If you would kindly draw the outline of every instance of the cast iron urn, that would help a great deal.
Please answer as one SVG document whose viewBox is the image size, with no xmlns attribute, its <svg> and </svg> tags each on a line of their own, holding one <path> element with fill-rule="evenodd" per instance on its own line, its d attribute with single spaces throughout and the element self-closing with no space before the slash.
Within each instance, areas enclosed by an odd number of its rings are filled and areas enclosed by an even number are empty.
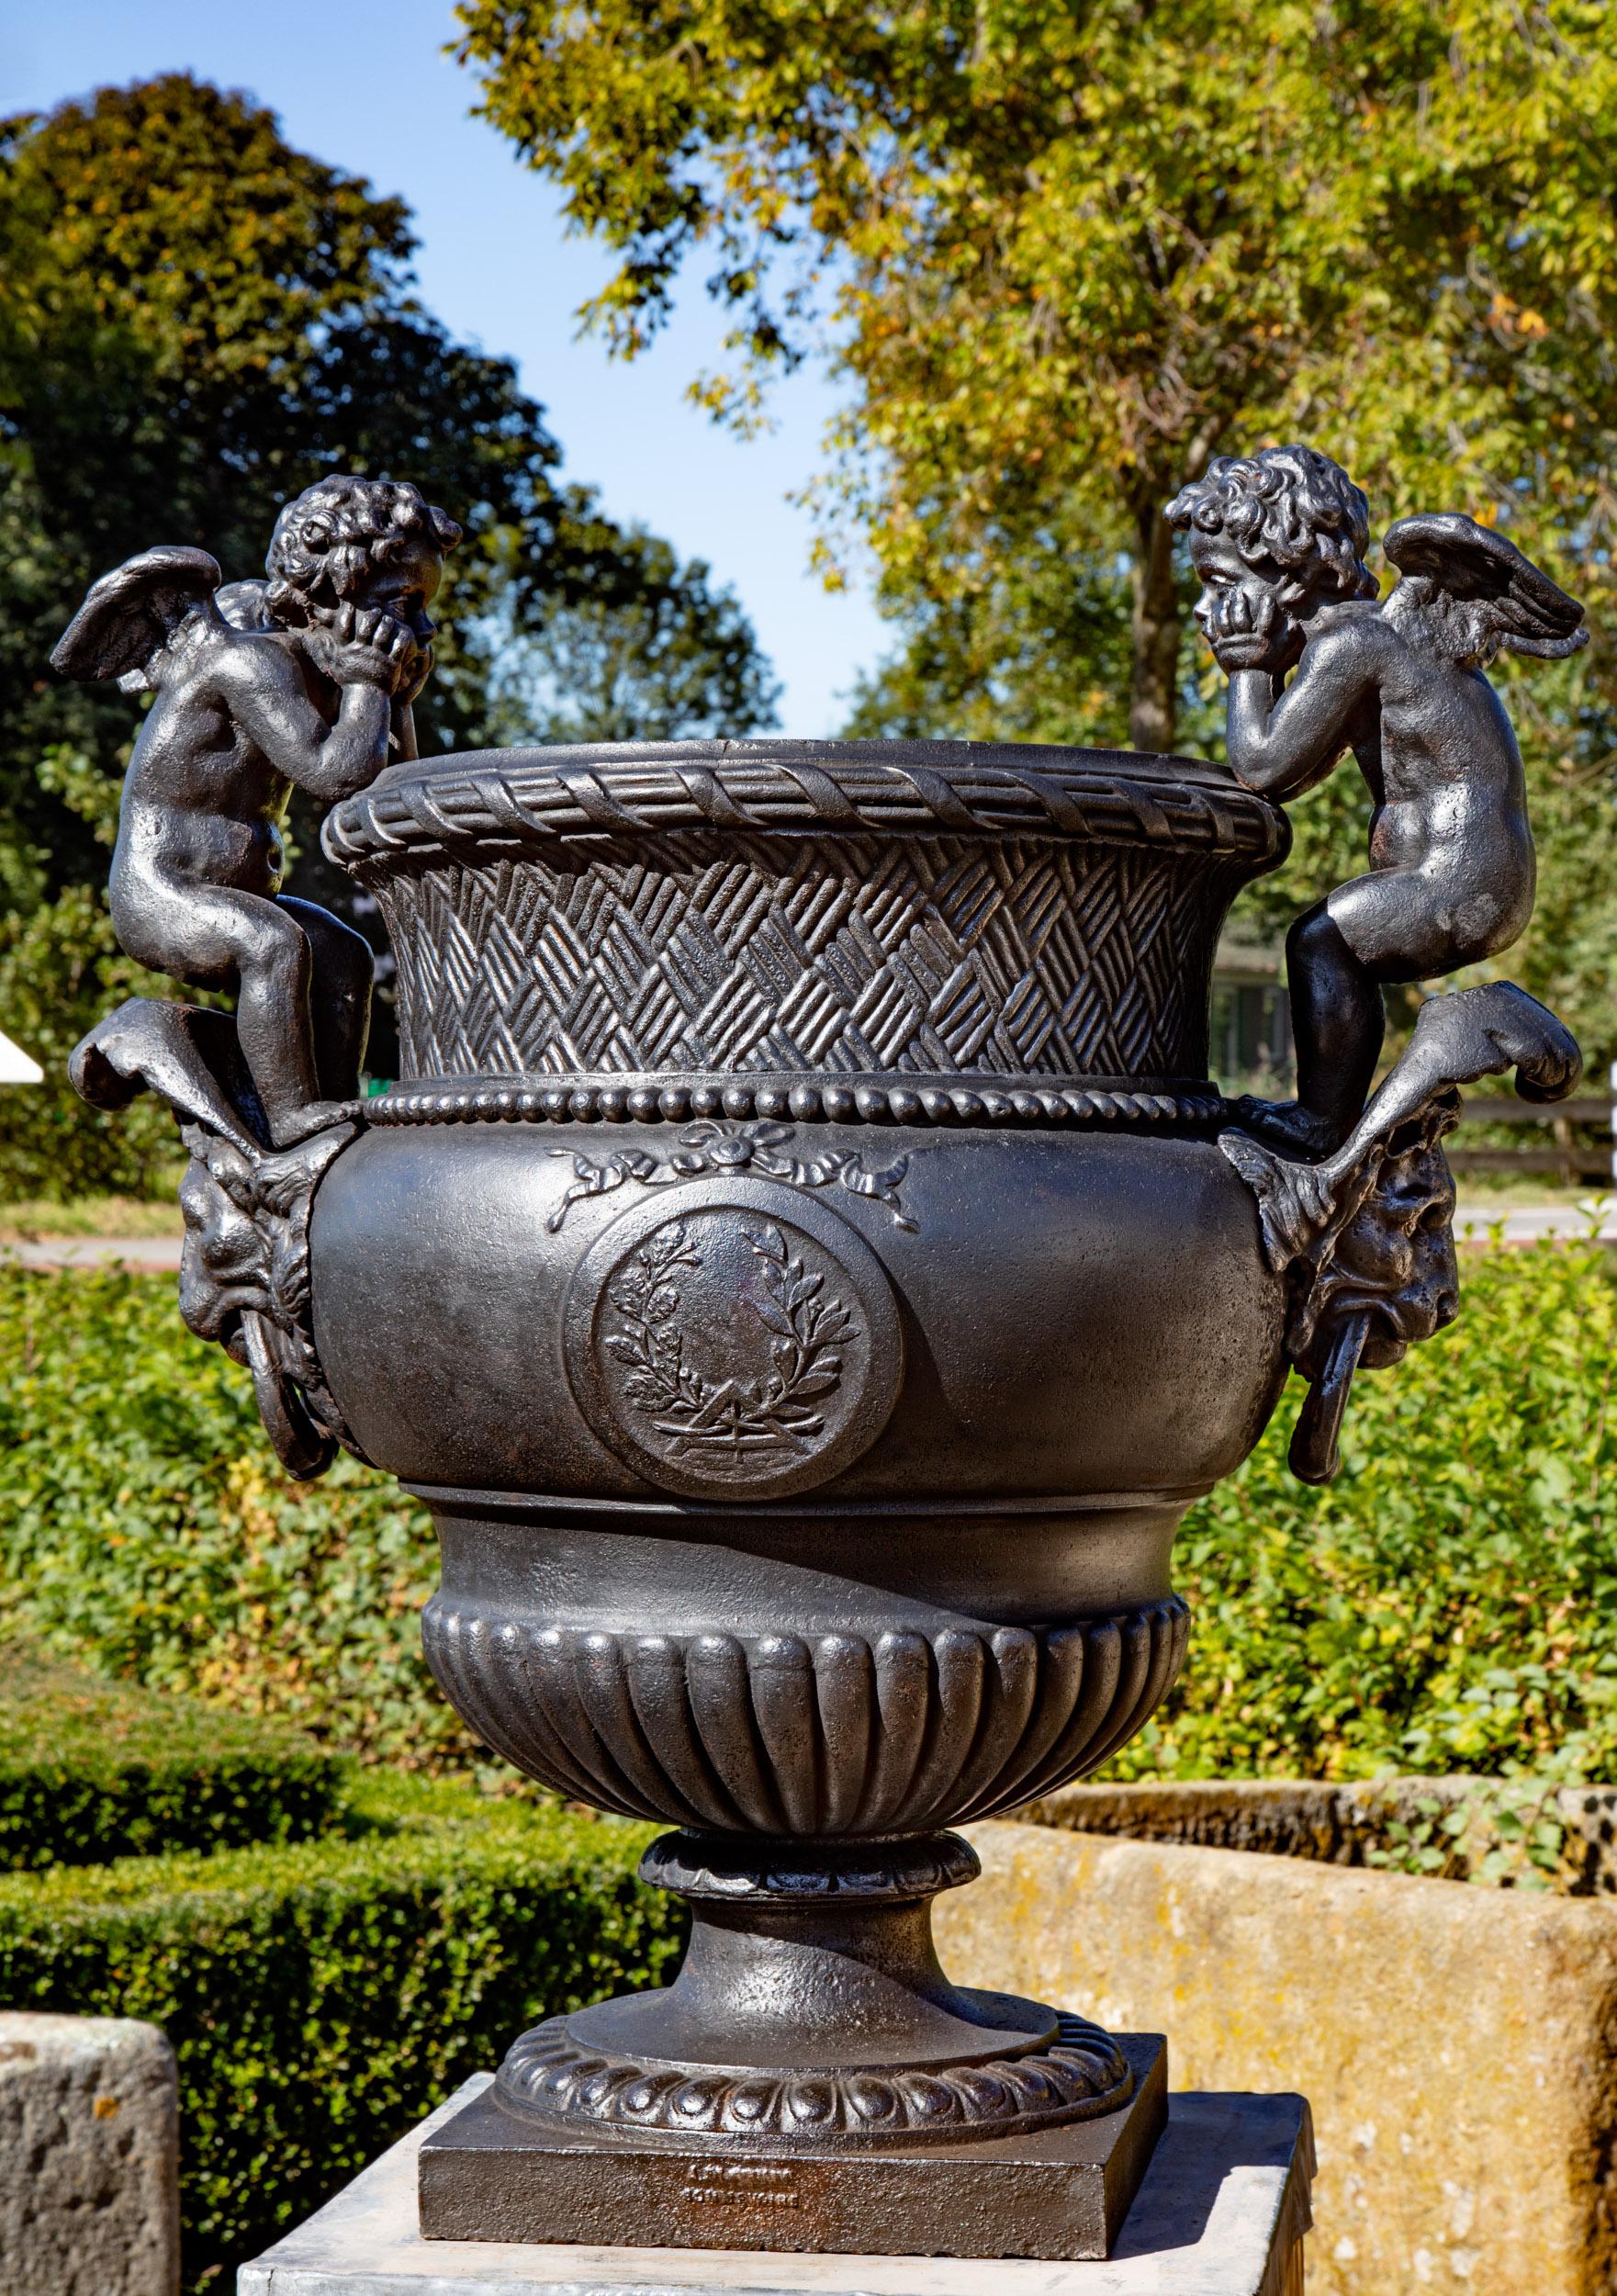
<svg viewBox="0 0 1617 2296">
<path fill-rule="evenodd" d="M 1521 929 L 1533 891 L 1519 755 L 1479 665 L 1500 642 L 1544 655 L 1581 643 L 1578 608 L 1499 536 L 1457 518 L 1402 521 L 1387 541 L 1407 580 L 1376 604 L 1362 495 L 1327 458 L 1291 447 L 1214 468 L 1171 508 L 1210 588 L 1203 619 L 1230 676 L 1230 767 L 1182 758 L 966 743 L 679 743 L 417 758 L 410 703 L 432 667 L 426 608 L 458 529 L 408 486 L 331 478 L 282 512 L 264 583 L 229 586 L 201 551 L 153 550 L 96 583 L 54 660 L 155 693 L 127 780 L 111 899 L 124 946 L 238 1009 L 135 1000 L 77 1048 L 73 1078 L 103 1108 L 150 1087 L 175 1108 L 190 1154 L 182 1312 L 251 1368 L 267 1429 L 293 1474 L 319 1474 L 342 1444 L 427 1503 L 444 1559 L 423 1631 L 435 1678 L 481 1741 L 563 1795 L 667 1827 L 641 1870 L 690 1905 L 691 1942 L 674 1985 L 555 2017 L 514 2040 L 492 2086 L 422 2148 L 421 2224 L 432 2235 L 1072 2257 L 1106 2254 L 1164 2119 L 1162 2041 L 1108 2034 L 1069 2008 L 952 1986 L 933 1953 L 930 1902 L 977 1871 L 953 1825 L 1011 1809 L 1102 1763 L 1142 1727 L 1176 1677 L 1188 1626 L 1169 1559 L 1185 1509 L 1247 1457 L 1294 1366 L 1310 1384 L 1291 1451 L 1300 1475 L 1328 1480 L 1354 1368 L 1387 1365 L 1455 1313 L 1451 1185 L 1440 1145 L 1464 1082 L 1507 1069 L 1540 1100 L 1577 1083 L 1578 1051 L 1554 1017 L 1506 982 L 1432 998 L 1376 1093 L 1381 981 L 1443 970 Z M 1280 795 L 1316 778 L 1351 743 L 1379 796 L 1371 871 L 1304 917 L 1291 940 L 1299 1099 L 1228 1103 L 1207 1079 L 1208 970 L 1231 898 L 1286 850 Z M 390 1091 L 360 1100 L 369 958 L 346 927 L 280 890 L 280 822 L 294 782 L 331 803 L 324 849 L 380 906 L 396 957 L 401 1074 Z"/>
<path fill-rule="evenodd" d="M 404 1075 L 320 1181 L 310 1226 L 314 1347 L 351 1440 L 432 1508 L 444 1563 L 424 1632 L 438 1683 L 484 1742 L 567 1795 L 670 1826 L 643 1870 L 690 1901 L 692 1941 L 674 1986 L 554 2019 L 516 2041 L 470 2131 L 449 2131 L 423 2155 L 423 2220 L 432 2232 L 649 2238 L 860 2247 L 1103 2248 L 1162 2119 L 1161 2044 L 1126 2046 L 1066 2009 L 951 1986 L 932 1952 L 929 1900 L 977 1870 L 951 1825 L 1009 1808 L 1096 1765 L 1138 1730 L 1174 1679 L 1187 1631 L 1168 1564 L 1178 1519 L 1257 1439 L 1284 1377 L 1284 1286 L 1261 1252 L 1252 1195 L 1213 1140 L 1221 1104 L 1206 1079 L 1208 964 L 1231 895 L 1284 849 L 1279 814 L 1207 764 L 1053 749 L 778 743 L 516 752 L 396 768 L 331 816 L 326 848 L 381 904 L 396 954 Z M 794 2181 L 704 2178 L 691 2156 L 799 2170 Z M 983 2173 L 1016 2159 L 1068 2197 L 1032 2200 Z M 946 2189 L 914 2168 L 958 2155 Z"/>
</svg>

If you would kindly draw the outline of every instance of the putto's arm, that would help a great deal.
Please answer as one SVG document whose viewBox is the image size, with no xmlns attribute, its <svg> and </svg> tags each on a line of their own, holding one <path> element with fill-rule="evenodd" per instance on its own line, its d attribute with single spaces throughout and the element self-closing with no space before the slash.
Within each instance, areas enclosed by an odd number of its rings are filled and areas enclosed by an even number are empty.
<svg viewBox="0 0 1617 2296">
<path fill-rule="evenodd" d="M 1230 764 L 1241 782 L 1257 792 L 1282 799 L 1302 793 L 1325 777 L 1348 745 L 1354 718 L 1374 682 L 1374 668 L 1365 622 L 1357 621 L 1321 632 L 1310 640 L 1289 686 L 1277 695 L 1275 678 L 1264 670 L 1235 670 L 1230 675 L 1227 716 L 1227 751 Z"/>
<path fill-rule="evenodd" d="M 235 718 L 276 771 L 322 803 L 334 804 L 366 788 L 387 762 L 393 701 L 378 659 L 376 677 L 357 675 L 339 658 L 331 672 L 342 688 L 336 721 L 329 726 L 308 695 L 297 666 L 277 646 L 263 645 L 232 651 L 224 682 Z"/>
</svg>

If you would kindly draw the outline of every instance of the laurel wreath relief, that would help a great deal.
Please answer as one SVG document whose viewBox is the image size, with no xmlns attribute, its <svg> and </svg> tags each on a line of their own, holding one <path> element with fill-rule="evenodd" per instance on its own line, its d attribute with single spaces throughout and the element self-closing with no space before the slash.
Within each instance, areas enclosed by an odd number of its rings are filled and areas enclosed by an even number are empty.
<svg viewBox="0 0 1617 2296">
<path fill-rule="evenodd" d="M 604 1348 L 627 1368 L 622 1394 L 668 1440 L 674 1454 L 728 1452 L 736 1457 L 785 1447 L 806 1454 L 825 1424 L 814 1403 L 839 1386 L 843 1367 L 837 1351 L 856 1329 L 842 1301 L 823 1296 L 825 1279 L 791 1254 L 780 1230 L 772 1224 L 741 1230 L 759 1264 L 763 1290 L 751 1302 L 769 1337 L 769 1368 L 759 1379 L 709 1380 L 686 1363 L 678 1272 L 702 1266 L 682 1221 L 674 1221 L 649 1238 L 616 1278 L 608 1296 L 619 1323 L 604 1335 Z"/>
</svg>

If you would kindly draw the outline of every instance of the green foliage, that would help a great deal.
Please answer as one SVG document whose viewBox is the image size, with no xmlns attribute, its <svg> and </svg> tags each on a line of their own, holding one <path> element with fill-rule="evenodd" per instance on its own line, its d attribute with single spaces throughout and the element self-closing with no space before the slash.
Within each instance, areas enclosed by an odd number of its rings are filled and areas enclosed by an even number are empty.
<svg viewBox="0 0 1617 2296">
<path fill-rule="evenodd" d="M 413 294 L 409 209 L 284 142 L 273 113 L 183 75 L 170 75 L 0 125 L 0 261 L 8 283 L 0 330 L 0 795 L 61 876 L 81 879 L 98 864 L 87 837 L 34 780 L 40 757 L 61 741 L 105 772 L 131 730 L 130 706 L 110 692 L 53 687 L 41 674 L 51 647 L 94 575 L 158 540 L 211 548 L 230 579 L 259 568 L 278 505 L 322 472 L 341 467 L 410 477 L 468 527 L 439 606 L 441 672 L 422 703 L 423 749 L 476 740 L 482 726 L 491 615 L 501 609 L 524 640 L 541 647 L 550 610 L 592 598 L 637 607 L 651 590 L 706 671 L 702 715 L 715 730 L 742 730 L 769 717 L 770 682 L 734 604 L 671 560 L 648 569 L 645 536 L 624 536 L 586 490 L 556 483 L 559 451 L 509 363 L 457 344 Z"/>
<path fill-rule="evenodd" d="M 162 1850 L 216 1849 L 242 1843 L 300 1840 L 331 1824 L 347 1781 L 347 1766 L 294 1730 L 88 1676 L 14 1641 L 0 1644 L 0 1867 L 28 1868 L 95 1863 Z"/>
<path fill-rule="evenodd" d="M 758 657 L 750 625 L 731 593 L 710 588 L 710 569 L 702 560 L 679 561 L 668 544 L 637 527 L 620 532 L 601 523 L 612 544 L 588 587 L 576 580 L 545 605 L 539 625 L 524 629 L 513 597 L 500 602 L 498 636 L 490 641 L 486 737 L 492 744 L 678 739 L 761 728 L 772 723 L 776 687 Z M 581 535 L 588 523 L 580 513 L 575 530 Z"/>
<path fill-rule="evenodd" d="M 85 1003 L 73 990 L 108 959 L 109 934 L 83 891 L 102 879 L 136 707 L 111 689 L 53 682 L 46 658 L 94 577 L 155 543 L 200 545 L 235 579 L 259 570 L 279 504 L 333 468 L 410 478 L 467 527 L 437 606 L 439 669 L 417 712 L 423 754 L 491 739 L 490 676 L 535 680 L 588 725 L 606 712 L 619 735 L 740 734 L 772 723 L 776 686 L 736 600 L 654 537 L 615 526 L 589 489 L 558 479 L 559 450 L 510 364 L 455 342 L 413 292 L 410 215 L 401 203 L 286 144 L 271 112 L 176 73 L 0 124 L 0 1024 L 51 1071 L 47 1088 L 8 1097 L 0 1145 L 0 1193 L 43 1192 L 27 1160 L 61 1171 L 57 1187 L 133 1187 L 148 1146 L 89 1143 L 61 1075 L 61 1044 Z M 317 866 L 311 821 L 299 820 L 303 893 L 347 906 L 347 881 Z M 65 890 L 75 896 L 61 917 L 33 916 Z"/>
<path fill-rule="evenodd" d="M 651 1829 L 583 1819 L 518 1799 L 491 1800 L 465 1784 L 387 1779 L 370 1781 L 354 1799 L 345 1836 L 295 1845 L 137 1860 L 0 1881 L 0 1998 L 14 2006 L 145 2018 L 164 2027 L 179 2057 L 186 2273 L 193 2290 L 230 2287 L 229 2272 L 349 2178 L 466 2076 L 493 2064 L 517 2032 L 545 2016 L 612 1992 L 667 1982 L 680 1938 L 668 1904 L 636 1885 L 633 1865 Z"/>
<path fill-rule="evenodd" d="M 299 1722 L 322 1739 L 413 1767 L 467 1758 L 470 1744 L 428 1675 L 420 1648 L 419 1613 L 435 1581 L 435 1547 L 429 1521 L 389 1480 L 344 1458 L 320 1485 L 295 1485 L 281 1473 L 259 1425 L 248 1378 L 221 1351 L 193 1339 L 177 1319 L 173 1279 L 108 1273 L 32 1274 L 0 1265 L 0 1625 L 25 1626 L 65 1653 L 84 1653 L 99 1670 Z"/>
<path fill-rule="evenodd" d="M 179 1143 L 168 1109 L 150 1098 L 139 1099 L 115 1122 L 85 1107 L 68 1084 L 65 1064 L 74 1044 L 99 1019 L 129 995 L 167 993 L 168 985 L 120 955 L 101 895 L 84 885 L 69 885 L 52 901 L 0 915 L 0 1026 L 39 1061 L 46 1073 L 41 1085 L 0 1089 L 0 1198 L 65 1198 L 92 1191 L 148 1197 L 174 1165 Z"/>
<path fill-rule="evenodd" d="M 1567 1779 L 1609 1779 L 1617 1761 L 1617 1433 L 1610 1403 L 1617 1335 L 1617 1289 L 1600 1247 L 1568 1244 L 1465 1255 L 1459 1322 L 1391 1370 L 1360 1375 L 1347 1416 L 1341 1480 L 1314 1491 L 1289 1478 L 1285 1453 L 1299 1390 L 1294 1385 L 1252 1461 L 1191 1512 L 1175 1551 L 1175 1580 L 1194 1607 L 1193 1642 L 1180 1689 L 1113 1769 L 1123 1776 L 1290 1775 L 1361 1778 L 1380 1772 L 1546 1773 Z"/>
<path fill-rule="evenodd" d="M 1364 1863 L 1382 1870 L 1541 1892 L 1578 1887 L 1578 1861 L 1567 1856 L 1574 1844 L 1560 1805 L 1560 1785 L 1553 1779 L 1507 1783 L 1477 1780 L 1457 1797 L 1431 1793 L 1419 1795 L 1406 1815 L 1387 1818 L 1379 1829 L 1380 1840 L 1365 1847 Z"/>
<path fill-rule="evenodd" d="M 856 699 L 857 732 L 989 736 L 1202 747 L 1212 734 L 1162 506 L 1211 456 L 1302 436 L 1345 460 L 1369 491 L 1377 526 L 1409 510 L 1457 509 L 1500 524 L 1592 605 L 1597 643 L 1574 674 L 1544 681 L 1555 701 L 1527 742 L 1546 848 L 1546 901 L 1522 962 L 1533 986 L 1554 988 L 1601 1057 L 1617 1051 L 1612 1020 L 1617 746 L 1611 739 L 1610 484 L 1617 449 L 1607 349 L 1617 325 L 1617 245 L 1604 156 L 1617 129 L 1617 53 L 1598 0 L 1353 0 L 1323 9 L 1297 0 L 1099 0 L 1074 9 L 1027 0 L 460 0 L 461 55 L 481 82 L 483 113 L 562 188 L 569 216 L 618 260 L 588 314 L 620 352 L 639 351 L 666 317 L 688 259 L 734 315 L 732 370 L 694 387 L 717 411 L 751 422 L 769 368 L 829 343 L 849 392 L 822 495 L 832 526 L 870 545 L 904 643 Z M 1365 798 L 1344 780 L 1301 809 L 1310 848 L 1273 896 L 1287 915 L 1364 864 Z"/>
</svg>

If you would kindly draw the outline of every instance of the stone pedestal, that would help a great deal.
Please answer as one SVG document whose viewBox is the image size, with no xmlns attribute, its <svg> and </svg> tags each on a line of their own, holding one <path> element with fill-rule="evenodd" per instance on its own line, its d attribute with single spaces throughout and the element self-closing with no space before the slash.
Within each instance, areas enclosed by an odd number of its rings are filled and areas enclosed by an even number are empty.
<svg viewBox="0 0 1617 2296">
<path fill-rule="evenodd" d="M 156 2027 L 130 2020 L 8 2011 L 0 2014 L 0 2289 L 31 2296 L 174 2296 L 179 2286 L 178 2143 L 175 2065 L 169 2042 Z"/>
<path fill-rule="evenodd" d="M 418 2228 L 417 2179 L 421 2142 L 487 2085 L 475 2079 L 303 2225 L 239 2273 L 236 2296 L 535 2296 L 544 2290 L 555 2296 L 1299 2296 L 1314 2155 L 1308 2106 L 1300 2097 L 1199 2094 L 1172 2097 L 1167 2126 L 1109 2259 L 1077 2263 L 641 2248 L 423 2240 Z"/>
</svg>

